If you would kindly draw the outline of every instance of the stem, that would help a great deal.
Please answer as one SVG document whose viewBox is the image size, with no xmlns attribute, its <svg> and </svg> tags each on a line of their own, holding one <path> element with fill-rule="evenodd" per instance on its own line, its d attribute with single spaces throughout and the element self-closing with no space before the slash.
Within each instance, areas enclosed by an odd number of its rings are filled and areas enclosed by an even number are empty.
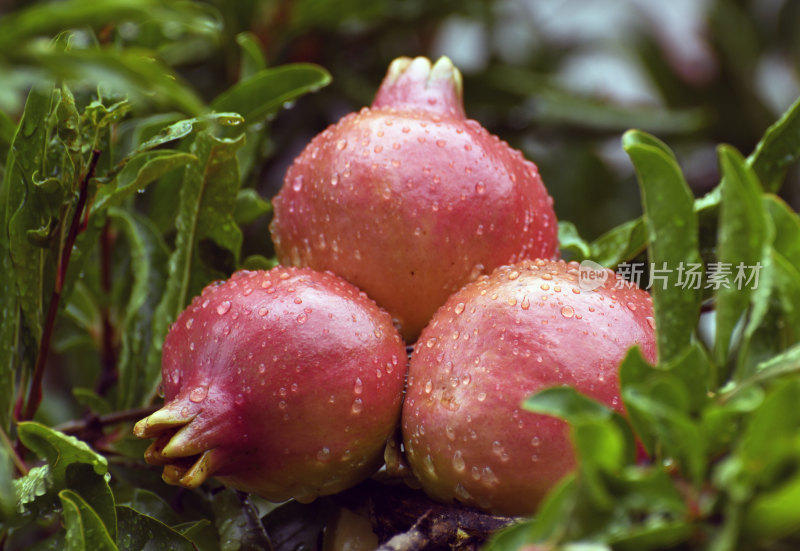
<svg viewBox="0 0 800 551">
<path fill-rule="evenodd" d="M 0 440 L 7 448 L 10 451 L 12 460 L 18 472 L 24 476 L 28 474 L 29 470 L 20 456 L 15 449 L 13 444 L 8 436 L 1 426 L 0 429 Z"/>
<path fill-rule="evenodd" d="M 111 320 L 110 310 L 107 299 L 101 311 L 102 322 L 101 327 L 101 372 L 96 387 L 97 394 L 103 396 L 117 380 L 118 376 L 117 370 L 116 352 L 114 344 L 114 330 Z M 106 298 L 110 297 L 111 291 L 111 259 L 113 240 L 110 229 L 110 223 L 107 218 L 100 239 L 100 259 L 101 285 Z"/>
<path fill-rule="evenodd" d="M 69 421 L 53 428 L 66 434 L 78 434 L 90 427 L 102 427 L 141 419 L 157 411 L 161 406 L 154 405 L 143 407 L 120 411 L 88 419 Z"/>
<path fill-rule="evenodd" d="M 72 251 L 79 232 L 82 215 L 87 202 L 89 181 L 94 177 L 96 167 L 101 151 L 93 149 L 88 169 L 81 183 L 77 204 L 58 264 L 55 287 L 52 293 L 45 322 L 39 351 L 24 412 L 20 420 L 29 420 L 33 418 L 42 400 L 42 383 L 51 340 L 67 270 Z"/>
</svg>

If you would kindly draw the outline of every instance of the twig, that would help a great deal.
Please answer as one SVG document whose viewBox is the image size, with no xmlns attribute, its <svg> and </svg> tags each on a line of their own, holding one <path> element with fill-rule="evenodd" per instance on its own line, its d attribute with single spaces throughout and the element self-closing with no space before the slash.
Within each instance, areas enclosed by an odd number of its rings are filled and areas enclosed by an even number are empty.
<svg viewBox="0 0 800 551">
<path fill-rule="evenodd" d="M 118 379 L 116 353 L 114 342 L 114 328 L 111 322 L 111 315 L 107 300 L 101 310 L 102 323 L 101 328 L 101 369 L 96 388 L 97 395 L 103 396 Z M 106 297 L 111 295 L 111 258 L 113 241 L 110 229 L 110 223 L 107 218 L 100 239 L 100 258 L 101 286 Z"/>
<path fill-rule="evenodd" d="M 70 421 L 54 427 L 54 429 L 67 434 L 79 434 L 91 428 L 99 428 L 125 422 L 137 421 L 155 412 L 160 406 L 156 405 L 120 411 L 100 416 L 92 416 L 89 418 Z"/>
<path fill-rule="evenodd" d="M 33 418 L 42 400 L 42 383 L 53 330 L 71 254 L 80 228 L 80 223 L 85 206 L 87 202 L 89 182 L 94 176 L 98 160 L 101 152 L 95 148 L 92 153 L 88 169 L 81 183 L 77 204 L 58 264 L 56 276 L 55 288 L 52 293 L 44 326 L 35 368 L 29 389 L 28 397 L 23 414 L 20 420 L 28 420 Z"/>
</svg>

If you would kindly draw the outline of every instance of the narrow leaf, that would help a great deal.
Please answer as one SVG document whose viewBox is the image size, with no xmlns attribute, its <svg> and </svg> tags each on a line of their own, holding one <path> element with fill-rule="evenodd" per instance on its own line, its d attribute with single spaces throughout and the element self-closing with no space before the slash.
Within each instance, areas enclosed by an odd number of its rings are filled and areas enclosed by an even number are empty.
<svg viewBox="0 0 800 551">
<path fill-rule="evenodd" d="M 160 370 L 153 369 L 158 365 L 146 363 L 153 336 L 153 320 L 156 308 L 164 290 L 167 277 L 166 268 L 168 260 L 168 252 L 156 228 L 146 219 L 135 213 L 118 209 L 111 209 L 109 214 L 115 226 L 125 236 L 130 254 L 133 283 L 119 327 L 121 335 L 121 345 L 118 363 L 119 376 L 117 397 L 119 409 L 126 409 L 142 404 L 143 400 L 152 395 L 160 379 Z"/>
<path fill-rule="evenodd" d="M 787 169 L 800 158 L 800 98 L 774 123 L 770 126 L 747 161 L 758 177 L 765 191 L 774 193 L 779 190 L 784 179 Z"/>
<path fill-rule="evenodd" d="M 224 111 L 239 112 L 249 124 L 255 123 L 276 112 L 285 104 L 309 92 L 313 92 L 330 83 L 331 77 L 329 73 L 319 66 L 308 64 L 292 64 L 263 70 L 240 82 L 218 96 L 211 104 L 211 108 L 218 112 Z"/>
<path fill-rule="evenodd" d="M 62 490 L 59 494 L 63 509 L 63 519 L 66 530 L 65 547 L 66 551 L 83 551 L 89 549 L 101 551 L 116 551 L 117 547 L 97 514 L 85 501 L 80 495 L 71 490 Z"/>
<path fill-rule="evenodd" d="M 702 264 L 698 249 L 698 226 L 692 194 L 673 155 L 665 145 L 653 137 L 639 131 L 628 131 L 623 138 L 623 146 L 635 166 L 641 190 L 645 223 L 647 227 L 649 256 L 652 264 L 651 275 L 653 301 L 656 321 L 659 362 L 668 362 L 679 354 L 690 343 L 699 314 L 701 290 L 684 286 L 687 282 L 682 280 L 682 270 Z"/>
<path fill-rule="evenodd" d="M 709 285 L 713 282 L 716 289 L 716 331 L 714 351 L 715 360 L 722 367 L 727 363 L 733 330 L 747 307 L 753 290 L 751 279 L 753 270 L 761 268 L 760 262 L 771 239 L 772 231 L 761 197 L 761 188 L 753 171 L 748 168 L 740 154 L 731 147 L 722 146 L 718 150 L 722 176 L 722 200 L 719 226 L 717 270 L 709 269 Z"/>
<path fill-rule="evenodd" d="M 238 167 L 236 153 L 243 143 L 244 137 L 233 140 L 216 138 L 207 130 L 198 135 L 190 151 L 201 161 L 186 167 L 180 194 L 179 212 L 176 221 L 177 232 L 174 252 L 170 255 L 167 285 L 153 320 L 153 342 L 148 355 L 148 372 L 159 372 L 161 348 L 168 328 L 192 297 L 198 294 L 205 285 L 216 279 L 225 277 L 236 268 L 242 240 L 242 235 L 233 218 L 239 183 Z"/>
</svg>

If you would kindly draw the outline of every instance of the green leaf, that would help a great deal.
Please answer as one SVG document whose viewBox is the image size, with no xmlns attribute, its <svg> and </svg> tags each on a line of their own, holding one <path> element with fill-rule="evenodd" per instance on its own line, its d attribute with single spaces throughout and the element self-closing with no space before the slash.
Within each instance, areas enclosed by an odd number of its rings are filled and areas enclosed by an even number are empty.
<svg viewBox="0 0 800 551">
<path fill-rule="evenodd" d="M 118 175 L 110 182 L 99 188 L 94 200 L 93 211 L 93 216 L 112 206 L 121 206 L 124 200 L 143 190 L 149 185 L 168 172 L 174 169 L 197 161 L 196 157 L 190 154 L 178 151 L 162 149 L 155 151 L 150 151 L 134 155 L 131 159 L 127 161 Z"/>
<path fill-rule="evenodd" d="M 688 268 L 702 264 L 698 249 L 698 225 L 692 194 L 672 153 L 664 144 L 653 137 L 639 131 L 628 131 L 623 138 L 623 147 L 630 157 L 636 170 L 641 190 L 645 223 L 647 227 L 649 256 L 653 267 L 651 271 L 652 291 L 657 331 L 657 339 L 659 362 L 667 362 L 679 355 L 691 341 L 698 318 L 701 298 L 701 289 L 683 288 L 681 267 Z"/>
<path fill-rule="evenodd" d="M 92 466 L 97 475 L 105 475 L 108 470 L 108 464 L 106 458 L 93 450 L 84 442 L 72 436 L 67 435 L 35 422 L 24 422 L 18 424 L 18 437 L 27 448 L 46 460 L 50 468 L 50 475 L 55 486 L 62 488 L 66 486 L 66 470 L 69 465 L 76 463 L 84 463 Z"/>
<path fill-rule="evenodd" d="M 614 413 L 609 408 L 587 397 L 571 387 L 548 387 L 523 401 L 523 408 L 530 412 L 554 416 L 563 419 L 572 424 L 593 421 L 597 419 L 610 419 Z"/>
<path fill-rule="evenodd" d="M 211 108 L 216 112 L 228 111 L 240 113 L 249 124 L 257 122 L 276 112 L 286 104 L 309 92 L 313 92 L 330 83 L 331 75 L 321 67 L 311 64 L 291 64 L 269 69 L 265 69 L 240 82 L 218 96 L 211 104 Z"/>
<path fill-rule="evenodd" d="M 112 539 L 117 539 L 117 520 L 115 510 L 115 501 L 106 477 L 98 475 L 90 464 L 82 463 L 73 463 L 66 467 L 66 482 L 67 488 L 79 494 L 83 499 L 95 512 Z"/>
<path fill-rule="evenodd" d="M 800 272 L 800 217 L 779 197 L 772 195 L 763 195 L 764 206 L 774 227 L 772 248 L 791 264 L 796 270 Z"/>
<path fill-rule="evenodd" d="M 83 551 L 87 549 L 116 551 L 117 547 L 108 531 L 95 510 L 91 508 L 79 494 L 70 490 L 62 490 L 59 494 L 63 510 L 63 520 L 66 528 L 65 549 L 69 551 Z"/>
<path fill-rule="evenodd" d="M 148 372 L 159 372 L 161 349 L 168 328 L 187 304 L 190 298 L 199 294 L 203 287 L 215 279 L 227 277 L 237 266 L 243 236 L 233 218 L 239 186 L 238 166 L 236 152 L 243 144 L 244 136 L 234 140 L 214 137 L 208 130 L 198 135 L 190 151 L 201 161 L 186 167 L 180 194 L 179 212 L 176 221 L 177 232 L 174 252 L 170 255 L 167 285 L 153 320 L 153 345 L 148 356 Z"/>
<path fill-rule="evenodd" d="M 107 400 L 97 394 L 94 390 L 80 387 L 76 387 L 71 390 L 77 402 L 89 409 L 94 413 L 101 415 L 111 413 L 113 410 L 111 406 Z"/>
<path fill-rule="evenodd" d="M 241 226 L 250 224 L 262 216 L 272 212 L 272 206 L 271 202 L 262 198 L 257 191 L 251 188 L 246 188 L 239 191 L 236 198 L 236 203 L 234 213 L 234 218 L 237 224 Z"/>
<path fill-rule="evenodd" d="M 154 335 L 153 320 L 156 309 L 166 286 L 168 257 L 169 253 L 156 228 L 145 218 L 133 212 L 112 208 L 109 215 L 115 226 L 125 236 L 131 260 L 132 284 L 127 303 L 124 308 L 118 330 L 121 334 L 121 344 L 118 361 L 118 382 L 117 405 L 121 410 L 141 405 L 154 394 L 160 380 L 160 369 L 157 364 L 146 362 Z"/>
<path fill-rule="evenodd" d="M 647 242 L 647 230 L 643 220 L 639 218 L 622 224 L 600 236 L 591 243 L 591 259 L 605 267 L 613 268 L 623 261 L 629 261 L 645 250 Z"/>
<path fill-rule="evenodd" d="M 239 80 L 244 80 L 266 68 L 266 62 L 257 36 L 250 32 L 243 32 L 236 35 L 236 41 L 241 50 L 240 73 Z"/>
<path fill-rule="evenodd" d="M 800 501 L 800 475 L 796 475 L 776 489 L 759 494 L 747 509 L 742 524 L 742 529 L 747 539 L 752 540 L 769 542 L 777 540 L 800 530 L 800 509 L 796 506 Z"/>
<path fill-rule="evenodd" d="M 204 112 L 205 106 L 201 98 L 173 71 L 167 66 L 153 57 L 152 52 L 131 48 L 120 50 L 116 49 L 102 50 L 98 49 L 65 51 L 49 46 L 35 43 L 19 52 L 30 64 L 44 68 L 60 78 L 81 83 L 95 83 L 102 82 L 104 86 L 119 93 L 127 93 L 140 102 L 157 102 L 175 107 L 185 114 L 198 115 Z"/>
<path fill-rule="evenodd" d="M 250 255 L 242 261 L 240 268 L 248 270 L 264 270 L 266 271 L 271 269 L 278 265 L 277 258 L 267 258 L 261 255 Z"/>
<path fill-rule="evenodd" d="M 246 496 L 228 488 L 216 493 L 211 503 L 214 513 L 216 527 L 220 537 L 222 551 L 232 551 L 243 548 L 255 551 L 272 551 L 272 546 L 255 508 Z"/>
<path fill-rule="evenodd" d="M 93 2 L 89 0 L 71 0 L 61 2 L 36 4 L 6 14 L 0 22 L 0 51 L 12 51 L 27 39 L 39 36 L 51 36 L 65 29 L 90 26 L 98 28 L 110 23 L 129 21 L 144 22 L 150 20 L 183 25 L 208 32 L 216 32 L 218 25 L 216 21 L 209 19 L 207 11 L 193 7 L 191 3 L 161 2 L 154 0 L 105 0 L 101 2 Z"/>
<path fill-rule="evenodd" d="M 6 445 L 10 441 L 4 436 L 0 442 L 0 524 L 11 518 L 14 513 L 17 500 L 13 481 L 14 479 L 14 466 L 11 454 L 14 452 Z"/>
<path fill-rule="evenodd" d="M 724 367 L 729 357 L 732 336 L 734 328 L 747 308 L 753 288 L 748 278 L 764 256 L 773 231 L 761 198 L 761 189 L 755 175 L 738 152 L 727 146 L 721 146 L 718 150 L 722 176 L 722 199 L 719 228 L 718 260 L 720 269 L 715 272 L 710 265 L 709 278 L 722 277 L 717 284 L 716 331 L 714 353 L 716 362 Z"/>
<path fill-rule="evenodd" d="M 120 551 L 137 551 L 142 549 L 172 551 L 194 551 L 194 547 L 191 541 L 179 532 L 171 528 L 159 520 L 140 513 L 128 506 L 118 505 L 116 509 L 118 521 L 118 532 L 117 545 Z"/>
<path fill-rule="evenodd" d="M 789 167 L 800 159 L 800 98 L 773 124 L 769 127 L 751 155 L 747 159 L 748 164 L 752 167 L 765 191 L 774 193 L 779 190 Z"/>
<path fill-rule="evenodd" d="M 27 232 L 50 226 L 47 206 L 42 201 L 41 194 L 34 189 L 34 175 L 40 174 L 44 168 L 50 130 L 48 124 L 43 124 L 53 110 L 55 101 L 53 89 L 49 87 L 36 87 L 31 90 L 7 161 L 4 186 L 6 195 L 5 220 L 7 225 L 8 249 L 14 272 L 15 292 L 27 326 L 37 345 L 41 337 L 43 320 L 45 289 L 52 287 L 45 282 L 49 275 L 51 279 L 55 268 L 48 250 L 31 242 Z"/>
<path fill-rule="evenodd" d="M 222 113 L 216 113 L 206 114 L 202 116 L 188 119 L 183 119 L 173 123 L 162 129 L 158 133 L 139 145 L 136 152 L 143 152 L 165 144 L 185 137 L 198 130 L 204 128 L 210 123 L 217 124 L 223 126 L 237 126 L 245 121 L 238 113 L 232 112 L 224 112 Z"/>
<path fill-rule="evenodd" d="M 571 222 L 565 221 L 559 221 L 558 226 L 558 236 L 559 246 L 562 251 L 567 251 L 572 253 L 571 260 L 581 261 L 591 256 L 592 252 L 589 244 L 581 238 L 576 227 Z"/>
</svg>

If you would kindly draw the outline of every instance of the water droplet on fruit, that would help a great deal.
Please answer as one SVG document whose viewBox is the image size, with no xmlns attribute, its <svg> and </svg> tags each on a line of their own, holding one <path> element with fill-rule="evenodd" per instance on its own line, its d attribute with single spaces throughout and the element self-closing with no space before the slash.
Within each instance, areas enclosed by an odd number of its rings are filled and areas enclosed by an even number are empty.
<svg viewBox="0 0 800 551">
<path fill-rule="evenodd" d="M 362 394 L 363 390 L 363 383 L 361 379 L 360 378 L 356 378 L 354 386 L 354 392 L 357 396 L 358 395 Z"/>
<path fill-rule="evenodd" d="M 483 483 L 489 486 L 493 486 L 499 483 L 499 480 L 493 471 L 489 466 L 485 466 L 483 470 L 482 477 Z"/>
<path fill-rule="evenodd" d="M 363 410 L 363 401 L 360 397 L 354 400 L 354 401 L 351 408 L 351 412 L 355 415 L 356 415 L 360 414 Z"/>
<path fill-rule="evenodd" d="M 574 315 L 574 309 L 570 306 L 566 306 L 562 307 L 561 312 L 562 316 L 566 318 L 572 318 Z"/>
<path fill-rule="evenodd" d="M 186 329 L 191 329 L 192 326 L 194 322 L 194 318 L 190 318 L 186 321 L 185 325 Z"/>
<path fill-rule="evenodd" d="M 189 398 L 193 403 L 198 403 L 204 400 L 207 395 L 207 387 L 195 387 L 190 393 Z"/>
<path fill-rule="evenodd" d="M 258 315 L 262 317 L 266 316 L 267 315 L 269 311 L 267 308 L 263 307 L 258 310 Z"/>
<path fill-rule="evenodd" d="M 303 176 L 301 175 L 297 175 L 299 176 L 295 177 L 292 183 L 292 188 L 295 192 L 299 192 L 302 188 L 303 182 Z"/>
<path fill-rule="evenodd" d="M 449 440 L 454 441 L 456 436 L 455 431 L 452 426 L 448 425 L 445 428 L 445 430 L 446 434 Z"/>
<path fill-rule="evenodd" d="M 307 320 L 307 315 L 304 313 L 302 313 L 298 315 L 296 319 L 299 324 L 304 324 Z"/>
<path fill-rule="evenodd" d="M 426 345 L 428 348 L 432 348 L 436 343 L 437 340 L 436 337 L 431 337 L 426 341 Z"/>
<path fill-rule="evenodd" d="M 480 403 L 481 402 L 485 401 L 487 394 L 486 392 L 481 392 L 477 395 L 477 399 Z"/>
<path fill-rule="evenodd" d="M 317 459 L 321 462 L 326 462 L 330 460 L 331 456 L 331 450 L 327 447 L 323 447 L 322 449 L 318 451 L 317 455 Z"/>
<path fill-rule="evenodd" d="M 428 380 L 425 385 L 425 386 L 424 390 L 426 394 L 430 394 L 432 392 L 433 384 L 431 380 Z"/>
<path fill-rule="evenodd" d="M 475 186 L 475 191 L 479 194 L 483 194 L 485 191 L 485 184 L 482 182 L 477 182 Z"/>
<path fill-rule="evenodd" d="M 627 305 L 628 309 L 632 310 L 630 311 L 635 311 L 636 309 L 636 305 L 632 302 L 628 302 Z"/>
<path fill-rule="evenodd" d="M 219 315 L 223 315 L 227 313 L 231 308 L 231 302 L 226 300 L 226 301 L 221 302 L 217 307 L 217 312 Z"/>
<path fill-rule="evenodd" d="M 244 404 L 245 400 L 244 395 L 240 393 L 235 397 L 234 401 L 235 405 L 240 406 Z"/>
<path fill-rule="evenodd" d="M 338 186 L 339 178 L 338 174 L 335 174 L 331 177 L 330 184 L 333 187 Z"/>
<path fill-rule="evenodd" d="M 341 151 L 346 148 L 347 144 L 347 140 L 345 139 L 340 139 L 339 141 L 338 139 L 336 146 L 337 150 Z"/>
<path fill-rule="evenodd" d="M 647 317 L 646 320 L 652 329 L 655 329 L 655 321 L 653 317 Z"/>
<path fill-rule="evenodd" d="M 467 491 L 461 483 L 458 483 L 454 491 L 455 496 L 459 499 L 464 502 L 469 502 L 473 499 L 471 494 Z"/>
<path fill-rule="evenodd" d="M 531 445 L 535 447 L 538 447 L 540 444 L 540 439 L 538 436 L 534 436 L 531 440 Z"/>
<path fill-rule="evenodd" d="M 454 453 L 452 461 L 454 470 L 459 473 L 464 471 L 466 467 L 465 462 L 463 458 L 462 452 L 459 450 Z"/>
<path fill-rule="evenodd" d="M 508 274 L 508 279 L 511 280 L 515 280 L 520 276 L 520 272 L 516 270 L 513 271 Z"/>
<path fill-rule="evenodd" d="M 459 315 L 463 312 L 465 308 L 465 304 L 462 302 L 458 303 L 457 303 L 454 309 L 455 314 Z"/>
</svg>

